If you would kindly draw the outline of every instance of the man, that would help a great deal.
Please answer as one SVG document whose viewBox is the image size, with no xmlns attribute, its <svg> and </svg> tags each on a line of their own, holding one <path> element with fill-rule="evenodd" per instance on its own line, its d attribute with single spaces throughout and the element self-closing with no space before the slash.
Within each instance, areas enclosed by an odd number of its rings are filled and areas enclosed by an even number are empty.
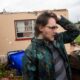
<svg viewBox="0 0 80 80">
<path fill-rule="evenodd" d="M 55 14 L 51 12 L 45 12 L 38 16 L 38 17 L 36 21 L 35 28 L 35 36 L 32 40 L 30 46 L 25 50 L 25 54 L 23 58 L 23 80 L 71 80 L 71 72 L 68 58 L 64 45 L 65 43 L 69 43 L 73 41 L 79 34 L 79 32 L 77 28 L 69 21 L 62 16 L 61 17 L 57 17 L 56 14 Z M 58 34 L 57 31 L 57 24 L 61 25 L 66 31 Z"/>
</svg>

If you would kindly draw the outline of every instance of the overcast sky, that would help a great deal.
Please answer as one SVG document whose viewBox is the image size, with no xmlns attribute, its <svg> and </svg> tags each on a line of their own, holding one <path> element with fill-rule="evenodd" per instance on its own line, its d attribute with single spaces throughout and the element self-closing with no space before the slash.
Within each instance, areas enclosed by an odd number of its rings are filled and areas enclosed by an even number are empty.
<svg viewBox="0 0 80 80">
<path fill-rule="evenodd" d="M 19 11 L 17 12 L 21 11 L 19 12 L 29 11 L 46 10 L 51 9 L 49 10 L 56 9 L 64 9 L 65 8 L 69 10 L 69 19 L 74 22 L 78 21 L 79 19 L 80 21 L 80 0 L 0 0 L 0 12 L 4 11 L 2 10 L 4 9 L 9 12 L 14 12 Z"/>
</svg>

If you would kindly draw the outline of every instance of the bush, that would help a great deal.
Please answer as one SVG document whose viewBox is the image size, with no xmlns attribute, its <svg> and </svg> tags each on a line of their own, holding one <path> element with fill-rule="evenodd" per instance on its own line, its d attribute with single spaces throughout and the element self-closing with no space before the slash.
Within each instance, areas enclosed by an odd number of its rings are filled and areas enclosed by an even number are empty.
<svg viewBox="0 0 80 80">
<path fill-rule="evenodd" d="M 6 68 L 7 64 L 7 63 L 4 64 L 0 63 L 0 80 L 6 80 L 4 78 L 11 80 L 22 80 L 22 76 L 16 76 L 16 70 L 14 69 L 8 69 Z"/>
</svg>

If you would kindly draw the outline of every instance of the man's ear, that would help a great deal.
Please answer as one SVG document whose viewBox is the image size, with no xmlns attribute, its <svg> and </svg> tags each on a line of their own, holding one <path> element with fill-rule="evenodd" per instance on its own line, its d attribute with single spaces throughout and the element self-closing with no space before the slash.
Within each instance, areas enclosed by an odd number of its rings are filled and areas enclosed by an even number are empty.
<svg viewBox="0 0 80 80">
<path fill-rule="evenodd" d="M 43 32 L 44 30 L 43 31 L 44 27 L 40 26 L 39 29 L 40 32 Z"/>
</svg>

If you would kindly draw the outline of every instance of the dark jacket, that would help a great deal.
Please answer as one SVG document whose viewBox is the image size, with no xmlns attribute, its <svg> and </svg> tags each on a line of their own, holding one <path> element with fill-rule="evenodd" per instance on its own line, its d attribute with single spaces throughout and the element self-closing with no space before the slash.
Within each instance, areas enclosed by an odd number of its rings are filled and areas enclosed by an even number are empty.
<svg viewBox="0 0 80 80">
<path fill-rule="evenodd" d="M 23 58 L 23 75 L 22 73 L 23 77 L 23 80 L 55 80 L 55 75 L 54 71 L 55 72 L 53 60 L 51 49 L 49 47 L 43 40 L 38 40 L 34 38 L 33 38 L 30 46 L 25 50 L 25 54 Z M 59 33 L 56 37 L 56 39 L 55 48 L 59 51 L 60 55 L 62 58 L 64 62 L 66 71 L 67 73 L 68 80 L 71 80 L 71 71 L 69 62 L 68 58 L 64 45 L 65 43 L 69 43 L 73 41 L 80 33 L 80 31 L 73 25 L 75 24 L 73 24 L 69 21 L 63 17 L 61 17 L 61 20 L 57 22 L 57 23 L 63 27 L 66 31 L 64 32 Z"/>
</svg>

